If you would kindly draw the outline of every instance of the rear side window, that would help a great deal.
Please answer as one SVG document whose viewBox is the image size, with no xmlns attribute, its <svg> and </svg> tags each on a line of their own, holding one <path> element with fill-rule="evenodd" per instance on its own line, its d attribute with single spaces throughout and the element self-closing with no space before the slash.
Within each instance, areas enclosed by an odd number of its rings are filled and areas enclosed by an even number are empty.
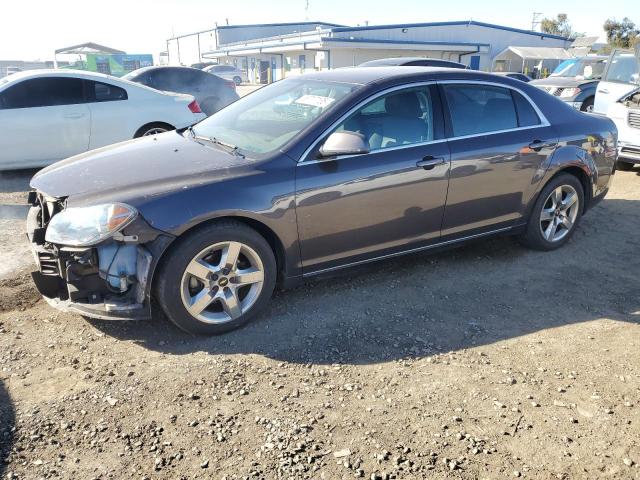
<svg viewBox="0 0 640 480">
<path fill-rule="evenodd" d="M 83 83 L 81 79 L 60 77 L 44 77 L 42 78 L 29 79 L 10 87 L 1 94 L 0 103 L 0 107 L 4 109 L 29 108 L 68 105 L 84 103 Z"/>
<path fill-rule="evenodd" d="M 117 86 L 100 82 L 86 81 L 87 91 L 87 100 L 90 102 L 99 102 L 114 101 L 127 100 L 128 96 L 126 90 Z"/>
<path fill-rule="evenodd" d="M 490 85 L 468 84 L 445 84 L 443 87 L 448 105 L 452 124 L 453 135 L 457 137 L 512 129 L 518 127 L 518 119 L 514 103 L 509 89 Z"/>
<path fill-rule="evenodd" d="M 513 89 L 511 93 L 516 106 L 518 121 L 518 125 L 521 127 L 525 127 L 539 125 L 541 122 L 538 115 L 531 104 L 523 95 Z"/>
</svg>

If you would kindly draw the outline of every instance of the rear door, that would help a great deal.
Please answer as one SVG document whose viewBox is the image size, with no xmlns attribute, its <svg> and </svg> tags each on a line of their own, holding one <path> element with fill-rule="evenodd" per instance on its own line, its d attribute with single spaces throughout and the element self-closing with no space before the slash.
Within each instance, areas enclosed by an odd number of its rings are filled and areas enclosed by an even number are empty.
<svg viewBox="0 0 640 480">
<path fill-rule="evenodd" d="M 131 127 L 129 119 L 137 117 L 136 113 L 131 110 L 130 102 L 127 91 L 123 88 L 109 83 L 90 80 L 85 80 L 85 93 L 88 106 L 91 112 L 91 126 L 90 149 L 97 148 L 133 138 L 134 132 Z"/>
<path fill-rule="evenodd" d="M 69 77 L 40 77 L 28 79 L 13 85 L 0 92 L 0 146 L 0 168 L 4 167 L 8 168 L 42 166 L 88 150 L 89 145 L 91 120 L 90 113 L 84 99 L 83 83 L 81 79 Z"/>
<path fill-rule="evenodd" d="M 617 100 L 637 87 L 640 83 L 640 62 L 633 52 L 620 50 L 615 50 L 611 55 L 602 79 L 598 85 L 596 92 L 594 107 L 594 111 L 600 113 L 607 114 L 610 105 L 614 104 Z"/>
<path fill-rule="evenodd" d="M 474 235 L 510 227 L 521 218 L 528 200 L 535 189 L 534 177 L 555 148 L 557 137 L 547 121 L 523 92 L 500 84 L 457 81 L 439 83 L 447 106 L 445 110 L 451 155 L 451 169 L 447 201 L 442 228 L 442 238 Z"/>
</svg>

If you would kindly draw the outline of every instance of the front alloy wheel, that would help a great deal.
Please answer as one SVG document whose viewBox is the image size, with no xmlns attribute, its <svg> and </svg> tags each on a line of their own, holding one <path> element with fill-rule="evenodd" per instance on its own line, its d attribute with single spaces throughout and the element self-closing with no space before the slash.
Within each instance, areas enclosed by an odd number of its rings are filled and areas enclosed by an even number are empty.
<svg viewBox="0 0 640 480">
<path fill-rule="evenodd" d="M 246 323 L 269 303 L 276 284 L 277 265 L 274 253 L 268 242 L 257 232 L 242 222 L 231 220 L 221 220 L 201 227 L 180 237 L 170 249 L 162 260 L 154 281 L 154 297 L 170 320 L 183 330 L 197 334 L 218 334 L 235 329 Z"/>
<path fill-rule="evenodd" d="M 225 323 L 238 318 L 253 306 L 261 293 L 264 281 L 264 266 L 258 254 L 249 246 L 239 242 L 229 241 L 214 244 L 198 253 L 188 264 L 181 281 L 181 296 L 183 304 L 190 314 L 201 322 L 216 324 Z"/>
</svg>

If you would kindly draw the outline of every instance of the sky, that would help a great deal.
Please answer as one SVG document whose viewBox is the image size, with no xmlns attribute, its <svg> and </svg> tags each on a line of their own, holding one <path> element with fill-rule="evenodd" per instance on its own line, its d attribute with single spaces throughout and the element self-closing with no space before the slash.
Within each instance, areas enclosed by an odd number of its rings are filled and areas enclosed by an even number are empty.
<svg viewBox="0 0 640 480">
<path fill-rule="evenodd" d="M 0 24 L 0 60 L 51 60 L 55 49 L 86 42 L 94 42 L 132 53 L 151 53 L 155 56 L 166 48 L 165 40 L 173 36 L 213 28 L 216 22 L 224 26 L 227 20 L 232 24 L 290 22 L 309 20 L 350 25 L 404 23 L 456 20 L 474 20 L 526 29 L 531 28 L 532 12 L 541 12 L 543 17 L 553 17 L 559 13 L 566 13 L 574 29 L 590 36 L 605 37 L 601 26 L 608 17 L 621 19 L 627 16 L 640 25 L 640 10 L 638 0 L 576 1 L 539 0 L 523 1 L 459 0 L 448 2 L 429 0 L 308 0 L 308 10 L 305 0 L 156 0 L 22 0 L 2 2 L 3 15 Z"/>
</svg>

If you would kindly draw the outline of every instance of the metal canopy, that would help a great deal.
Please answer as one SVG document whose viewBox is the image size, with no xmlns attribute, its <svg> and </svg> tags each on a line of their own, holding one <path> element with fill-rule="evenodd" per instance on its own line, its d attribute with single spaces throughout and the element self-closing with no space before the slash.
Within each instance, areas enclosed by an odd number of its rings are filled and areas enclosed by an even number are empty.
<svg viewBox="0 0 640 480">
<path fill-rule="evenodd" d="M 535 47 L 511 46 L 496 56 L 497 60 L 507 56 L 509 52 L 523 59 L 536 60 L 550 60 L 554 59 L 561 60 L 565 60 L 573 57 L 573 55 L 563 48 L 549 47 Z"/>
<path fill-rule="evenodd" d="M 101 45 L 96 43 L 89 42 L 81 44 L 63 48 L 55 50 L 55 55 L 62 54 L 89 54 L 93 53 L 102 54 L 125 54 L 126 52 Z"/>
</svg>

